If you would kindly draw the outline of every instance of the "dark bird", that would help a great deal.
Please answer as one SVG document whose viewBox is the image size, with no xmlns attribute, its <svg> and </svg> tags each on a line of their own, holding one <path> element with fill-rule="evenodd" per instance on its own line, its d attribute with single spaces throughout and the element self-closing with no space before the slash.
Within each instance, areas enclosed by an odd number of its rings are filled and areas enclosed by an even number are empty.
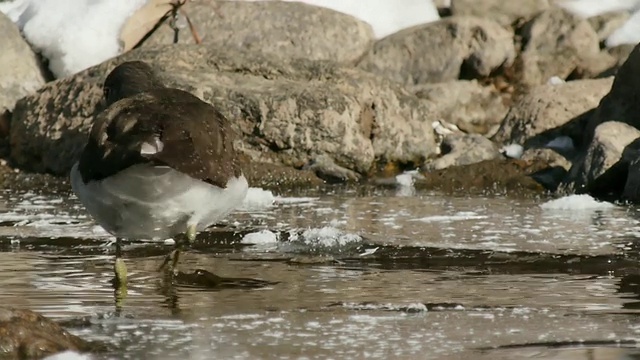
<svg viewBox="0 0 640 360">
<path fill-rule="evenodd" d="M 118 66 L 107 76 L 103 88 L 107 108 L 96 116 L 86 145 L 78 161 L 71 170 L 71 181 L 74 192 L 98 224 L 116 237 L 116 260 L 115 264 L 116 282 L 126 285 L 126 270 L 120 248 L 120 239 L 165 239 L 183 235 L 192 243 L 197 233 L 217 222 L 240 205 L 247 194 L 248 184 L 240 168 L 237 154 L 233 148 L 234 134 L 227 119 L 211 105 L 188 92 L 165 86 L 147 63 L 132 60 Z M 171 262 L 170 269 L 172 274 L 178 260 L 180 241 L 176 240 L 176 249 L 168 256 L 161 268 Z"/>
</svg>

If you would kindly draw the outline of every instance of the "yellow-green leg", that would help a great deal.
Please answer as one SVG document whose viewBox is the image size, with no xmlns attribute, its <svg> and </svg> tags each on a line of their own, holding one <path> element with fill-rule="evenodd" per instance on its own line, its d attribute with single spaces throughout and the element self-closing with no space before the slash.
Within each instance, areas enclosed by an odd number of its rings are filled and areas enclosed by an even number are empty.
<svg viewBox="0 0 640 360">
<path fill-rule="evenodd" d="M 127 270 L 126 265 L 122 256 L 121 239 L 116 237 L 116 252 L 114 266 L 115 277 L 114 282 L 115 292 L 114 292 L 116 307 L 118 310 L 122 305 L 127 295 Z"/>
<path fill-rule="evenodd" d="M 169 263 L 171 264 L 167 270 L 171 274 L 173 274 L 178 263 L 181 250 L 181 247 L 184 245 L 182 239 L 176 239 L 175 243 L 175 247 L 173 251 L 166 256 L 162 264 L 159 269 L 159 271 L 164 270 Z M 185 233 L 185 236 L 189 245 L 193 243 L 196 237 L 197 228 L 197 224 L 189 224 Z"/>
</svg>

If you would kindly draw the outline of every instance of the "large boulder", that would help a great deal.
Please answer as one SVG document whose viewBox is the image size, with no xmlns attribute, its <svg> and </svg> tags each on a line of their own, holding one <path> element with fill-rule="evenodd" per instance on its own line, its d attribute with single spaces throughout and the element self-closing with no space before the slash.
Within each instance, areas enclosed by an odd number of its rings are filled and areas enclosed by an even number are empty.
<svg viewBox="0 0 640 360">
<path fill-rule="evenodd" d="M 592 80 L 577 80 L 555 85 L 549 84 L 541 85 L 533 88 L 512 105 L 508 113 L 502 122 L 499 129 L 492 139 L 499 143 L 516 143 L 531 147 L 540 146 L 558 136 L 563 135 L 571 137 L 576 143 L 581 144 L 583 134 L 592 109 L 596 108 L 601 100 L 611 88 L 612 78 Z"/>
<path fill-rule="evenodd" d="M 558 7 L 553 7 L 536 16 L 522 26 L 519 32 L 522 37 L 523 48 L 519 60 L 519 67 L 521 71 L 521 81 L 526 86 L 533 86 L 546 83 L 550 78 L 556 76 L 566 80 L 570 75 L 574 78 L 589 77 L 596 75 L 606 70 L 615 64 L 615 59 L 607 53 L 600 51 L 598 35 L 588 22 Z"/>
<path fill-rule="evenodd" d="M 370 25 L 351 16 L 329 9 L 298 2 L 270 1 L 189 1 L 181 8 L 188 16 L 201 39 L 203 44 L 213 45 L 221 49 L 234 48 L 276 55 L 287 58 L 297 57 L 313 60 L 325 59 L 341 62 L 354 62 L 366 52 L 374 39 L 373 32 Z M 149 46 L 174 43 L 174 31 L 168 26 L 160 26 L 142 45 Z M 180 15 L 177 23 L 179 30 L 178 42 L 184 44 L 193 44 L 194 40 L 185 17 Z M 153 10 L 153 8 L 145 7 L 141 11 Z"/>
<path fill-rule="evenodd" d="M 0 115 L 6 110 L 12 110 L 16 101 L 22 97 L 35 91 L 43 85 L 45 81 L 38 59 L 36 55 L 21 35 L 19 30 L 16 26 L 10 19 L 0 12 L 0 33 L 3 37 L 2 50 L 0 53 Z"/>
<path fill-rule="evenodd" d="M 369 172 L 377 162 L 421 163 L 437 151 L 430 122 L 432 116 L 428 107 L 403 88 L 361 70 L 339 66 L 332 61 L 284 60 L 252 53 L 201 45 L 170 45 L 135 50 L 68 78 L 47 84 L 35 94 L 21 99 L 16 106 L 11 128 L 11 159 L 21 166 L 36 171 L 66 174 L 84 144 L 101 96 L 100 86 L 107 73 L 118 64 L 128 60 L 145 60 L 160 69 L 167 84 L 190 91 L 217 107 L 232 123 L 241 136 L 237 148 L 255 161 L 279 164 L 300 168 L 320 157 L 329 157 L 335 165 L 362 174 Z"/>
<path fill-rule="evenodd" d="M 473 17 L 450 17 L 435 22 L 406 29 L 377 41 L 362 59 L 358 66 L 363 69 L 386 77 L 399 83 L 410 86 L 422 84 L 464 79 L 487 77 L 498 69 L 511 65 L 516 55 L 513 39 L 513 32 L 490 20 Z"/>
</svg>

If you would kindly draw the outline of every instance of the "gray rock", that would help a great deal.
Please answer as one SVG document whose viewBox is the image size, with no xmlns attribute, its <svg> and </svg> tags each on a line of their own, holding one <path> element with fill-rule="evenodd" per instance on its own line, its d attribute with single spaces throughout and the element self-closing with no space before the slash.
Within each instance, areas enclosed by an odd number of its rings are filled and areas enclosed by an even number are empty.
<svg viewBox="0 0 640 360">
<path fill-rule="evenodd" d="M 354 62 L 366 52 L 374 39 L 373 31 L 370 25 L 351 16 L 329 9 L 296 2 L 266 1 L 190 1 L 185 4 L 183 8 L 194 25 L 204 44 L 213 45 L 222 49 L 227 47 L 253 51 L 285 58 L 297 57 L 314 60 L 329 60 L 341 62 Z M 148 39 L 144 42 L 144 46 L 173 43 L 174 31 L 167 25 L 161 27 Z M 179 33 L 179 43 L 195 43 L 185 18 L 181 15 L 177 23 L 181 29 Z"/>
<path fill-rule="evenodd" d="M 640 130 L 621 122 L 610 121 L 598 125 L 594 132 L 594 136 L 587 149 L 575 163 L 570 170 L 566 188 L 576 192 L 588 192 L 596 194 L 607 194 L 613 192 L 620 192 L 626 180 L 626 171 L 629 164 L 621 161 L 624 149 L 640 136 Z"/>
<path fill-rule="evenodd" d="M 529 86 L 544 84 L 553 76 L 557 76 L 566 80 L 571 74 L 573 78 L 590 77 L 603 72 L 615 63 L 615 59 L 607 53 L 600 51 L 598 35 L 588 22 L 562 9 L 554 7 L 538 15 L 522 26 L 520 30 L 522 37 L 523 48 L 520 58 L 521 80 L 524 85 Z"/>
<path fill-rule="evenodd" d="M 514 60 L 516 53 L 513 41 L 513 33 L 493 21 L 474 17 L 450 17 L 435 22 L 406 29 L 377 41 L 360 62 L 359 68 L 384 76 L 407 86 L 456 80 L 462 77 L 468 79 L 486 77 L 499 68 L 509 66 Z"/>
<path fill-rule="evenodd" d="M 45 80 L 37 57 L 25 40 L 22 37 L 19 30 L 13 22 L 7 17 L 0 12 L 0 33 L 3 37 L 2 44 L 2 50 L 0 53 L 0 115 L 5 109 L 12 110 L 17 100 L 24 96 L 34 92 L 44 84 Z"/>
<path fill-rule="evenodd" d="M 67 350 L 83 352 L 94 350 L 97 346 L 81 339 L 69 333 L 54 322 L 32 311 L 9 308 L 0 308 L 0 359 L 38 359 Z"/>
<path fill-rule="evenodd" d="M 462 130 L 469 133 L 487 134 L 493 127 L 500 123 L 506 114 L 508 109 L 504 103 L 501 94 L 491 86 L 482 86 L 475 80 L 468 81 L 463 80 L 432 84 L 425 84 L 417 86 L 412 89 L 416 96 L 427 101 L 434 110 L 437 117 L 455 125 Z"/>
<path fill-rule="evenodd" d="M 299 60 L 283 61 L 272 57 L 203 45 L 169 45 L 135 50 L 68 78 L 47 84 L 41 91 L 18 101 L 11 130 L 11 158 L 20 166 L 33 170 L 65 175 L 83 146 L 101 95 L 100 85 L 107 73 L 118 64 L 127 60 L 142 60 L 150 62 L 163 71 L 161 75 L 169 85 L 190 91 L 216 106 L 232 122 L 242 138 L 237 147 L 252 160 L 300 168 L 325 154 L 337 165 L 361 174 L 368 172 L 376 162 L 421 163 L 436 151 L 429 108 L 401 87 L 360 70 L 340 66 L 332 62 Z"/>
<path fill-rule="evenodd" d="M 443 156 L 440 157 L 423 165 L 422 170 L 428 172 L 444 169 L 451 166 L 459 166 L 472 164 L 487 160 L 491 160 L 503 158 L 497 146 L 488 139 L 481 135 L 475 134 L 452 134 L 444 137 L 441 147 Z"/>
<path fill-rule="evenodd" d="M 506 27 L 510 26 L 514 22 L 519 19 L 529 19 L 550 7 L 548 0 L 521 0 L 515 1 L 493 0 L 452 0 L 451 3 L 452 14 L 458 16 L 475 16 L 493 20 Z"/>
<path fill-rule="evenodd" d="M 578 80 L 556 85 L 541 85 L 533 88 L 512 105 L 497 132 L 491 139 L 501 144 L 514 143 L 524 144 L 526 148 L 542 146 L 557 136 L 564 135 L 571 137 L 576 144 L 581 144 L 584 130 L 591 110 L 597 107 L 600 101 L 610 89 L 613 82 L 612 78 L 592 80 Z"/>
</svg>

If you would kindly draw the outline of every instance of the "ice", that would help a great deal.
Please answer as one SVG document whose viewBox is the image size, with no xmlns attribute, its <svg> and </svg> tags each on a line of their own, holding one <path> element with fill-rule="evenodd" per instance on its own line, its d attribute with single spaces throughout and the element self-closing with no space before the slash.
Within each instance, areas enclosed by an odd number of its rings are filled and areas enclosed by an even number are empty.
<svg viewBox="0 0 640 360">
<path fill-rule="evenodd" d="M 548 201 L 540 205 L 541 208 L 547 210 L 589 210 L 608 209 L 615 208 L 614 204 L 608 202 L 598 201 L 589 195 L 582 194 L 580 195 L 571 195 Z"/>
<path fill-rule="evenodd" d="M 273 232 L 269 230 L 262 230 L 260 231 L 246 234 L 243 238 L 241 242 L 245 244 L 260 245 L 267 245 L 274 244 L 278 243 L 279 234 Z"/>
<path fill-rule="evenodd" d="M 429 216 L 411 220 L 413 221 L 417 221 L 429 223 L 432 222 L 447 222 L 468 220 L 472 220 L 485 219 L 489 216 L 480 215 L 474 212 L 459 212 L 452 215 L 441 215 Z"/>
<path fill-rule="evenodd" d="M 90 360 L 94 358 L 87 354 L 83 354 L 75 352 L 71 350 L 66 350 L 68 351 L 61 352 L 47 357 L 42 360 Z"/>
<path fill-rule="evenodd" d="M 102 62 L 120 54 L 119 33 L 126 20 L 140 7 L 145 4 L 146 0 L 15 0 L 9 3 L 4 3 L 0 10 L 6 13 L 18 26 L 27 40 L 33 48 L 49 60 L 49 68 L 57 78 L 65 77 Z"/>
</svg>

